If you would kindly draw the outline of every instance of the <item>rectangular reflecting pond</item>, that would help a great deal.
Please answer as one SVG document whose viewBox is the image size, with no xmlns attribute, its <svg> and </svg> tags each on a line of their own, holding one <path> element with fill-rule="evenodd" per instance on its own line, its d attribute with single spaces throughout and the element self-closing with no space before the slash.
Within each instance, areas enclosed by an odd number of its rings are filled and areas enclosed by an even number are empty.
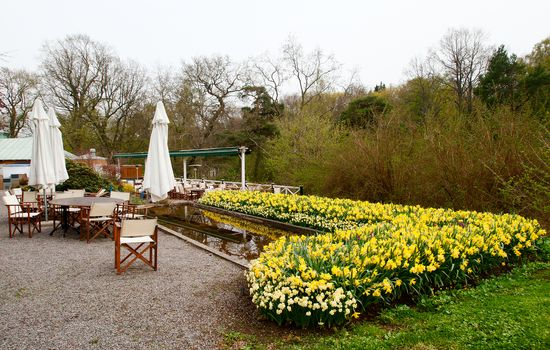
<svg viewBox="0 0 550 350">
<path fill-rule="evenodd" d="M 175 205 L 150 208 L 147 215 L 157 217 L 160 224 L 176 231 L 192 239 L 216 249 L 226 254 L 250 261 L 257 258 L 267 244 L 282 236 L 295 235 L 296 233 L 286 231 L 257 222 L 196 207 L 189 205 Z"/>
</svg>

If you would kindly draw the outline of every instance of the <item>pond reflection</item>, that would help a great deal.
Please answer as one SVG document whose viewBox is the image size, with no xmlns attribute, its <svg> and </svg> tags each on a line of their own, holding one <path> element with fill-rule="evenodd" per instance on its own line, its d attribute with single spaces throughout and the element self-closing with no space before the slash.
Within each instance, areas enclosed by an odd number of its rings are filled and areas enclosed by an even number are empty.
<svg viewBox="0 0 550 350">
<path fill-rule="evenodd" d="M 239 257 L 246 260 L 251 260 L 257 258 L 267 244 L 284 235 L 290 235 L 295 234 L 259 223 L 194 207 L 190 205 L 157 207 L 149 209 L 149 214 L 158 217 L 159 223 L 172 229 L 188 237 L 218 250 L 226 254 Z"/>
</svg>

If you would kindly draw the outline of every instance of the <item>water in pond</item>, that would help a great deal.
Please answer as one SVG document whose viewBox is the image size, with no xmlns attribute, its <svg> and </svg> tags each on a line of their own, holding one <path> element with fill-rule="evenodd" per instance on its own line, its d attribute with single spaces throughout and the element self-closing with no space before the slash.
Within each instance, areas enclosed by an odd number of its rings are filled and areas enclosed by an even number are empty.
<svg viewBox="0 0 550 350">
<path fill-rule="evenodd" d="M 197 208 L 191 205 L 178 205 L 174 206 L 155 207 L 149 209 L 149 215 L 158 217 L 159 223 L 195 240 L 221 251 L 226 254 L 239 257 L 243 259 L 250 260 L 257 258 L 267 244 L 281 236 L 295 234 L 240 218 L 211 211 Z"/>
</svg>

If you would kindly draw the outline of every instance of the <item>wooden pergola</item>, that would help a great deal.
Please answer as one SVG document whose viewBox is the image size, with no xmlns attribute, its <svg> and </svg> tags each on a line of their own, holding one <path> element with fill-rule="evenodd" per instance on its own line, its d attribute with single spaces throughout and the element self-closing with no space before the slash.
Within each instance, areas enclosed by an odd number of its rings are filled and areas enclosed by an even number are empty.
<svg viewBox="0 0 550 350">
<path fill-rule="evenodd" d="M 187 181 L 187 159 L 191 157 L 203 157 L 224 156 L 222 157 L 231 156 L 238 156 L 241 160 L 241 189 L 246 189 L 245 169 L 246 171 L 245 155 L 250 153 L 250 149 L 244 146 L 235 146 L 233 147 L 211 148 L 172 151 L 168 152 L 170 156 L 175 158 L 179 157 L 183 157 L 183 175 L 184 181 Z M 140 158 L 145 159 L 147 158 L 147 152 L 139 152 L 135 153 L 119 153 L 114 155 L 113 158 L 117 159 L 119 168 L 120 166 L 120 159 Z"/>
</svg>

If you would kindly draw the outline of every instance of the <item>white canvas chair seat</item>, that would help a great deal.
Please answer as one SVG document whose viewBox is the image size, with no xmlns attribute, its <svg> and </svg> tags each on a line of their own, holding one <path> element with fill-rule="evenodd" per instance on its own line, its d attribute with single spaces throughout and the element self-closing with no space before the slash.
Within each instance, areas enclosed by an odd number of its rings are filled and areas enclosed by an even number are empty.
<svg viewBox="0 0 550 350">
<path fill-rule="evenodd" d="M 146 216 L 142 214 L 130 213 L 125 213 L 120 216 L 123 219 L 141 219 L 145 217 Z"/>
<path fill-rule="evenodd" d="M 144 219 L 142 220 L 123 220 L 115 225 L 115 268 L 118 275 L 124 272 L 136 261 L 139 260 L 157 271 L 157 265 L 158 235 L 157 219 Z M 123 258 L 121 258 L 121 247 L 124 247 L 129 253 Z"/>
<path fill-rule="evenodd" d="M 137 236 L 135 237 L 121 237 L 120 240 L 121 244 L 138 243 L 143 243 L 154 242 L 154 240 L 149 236 Z"/>
<path fill-rule="evenodd" d="M 79 208 L 74 207 L 70 207 L 66 209 L 69 211 L 67 212 L 73 213 L 77 213 L 81 211 L 81 209 Z M 60 206 L 56 206 L 55 210 L 59 212 L 62 212 L 63 209 Z"/>
<path fill-rule="evenodd" d="M 10 218 L 26 218 L 28 217 L 33 218 L 38 216 L 42 213 L 32 212 L 28 213 L 24 212 L 18 212 L 16 213 L 10 214 Z"/>
<path fill-rule="evenodd" d="M 114 218 L 110 217 L 95 217 L 88 219 L 93 222 L 97 222 L 104 221 L 112 220 Z"/>
</svg>

